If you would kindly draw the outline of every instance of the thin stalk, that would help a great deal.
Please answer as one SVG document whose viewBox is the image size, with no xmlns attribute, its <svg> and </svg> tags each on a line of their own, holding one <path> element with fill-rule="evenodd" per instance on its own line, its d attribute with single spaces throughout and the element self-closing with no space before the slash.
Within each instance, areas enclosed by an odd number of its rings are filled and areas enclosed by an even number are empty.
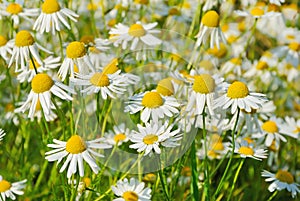
<svg viewBox="0 0 300 201">
<path fill-rule="evenodd" d="M 233 191 L 235 187 L 236 182 L 241 169 L 244 163 L 245 159 L 244 157 L 242 160 L 241 160 L 235 175 L 234 177 L 233 184 L 232 183 L 230 193 L 227 199 L 227 201 L 230 201 Z"/>
<path fill-rule="evenodd" d="M 224 172 L 218 186 L 216 191 L 213 196 L 213 198 L 216 198 L 220 191 L 223 186 L 224 181 L 230 168 L 231 163 L 233 158 L 235 146 L 235 131 L 237 127 L 238 119 L 239 119 L 240 109 L 238 108 L 236 120 L 234 126 L 234 127 L 231 134 L 232 136 L 232 148 L 231 155 L 228 162 Z"/>
<path fill-rule="evenodd" d="M 191 146 L 190 158 L 191 160 L 192 177 L 191 188 L 191 193 L 193 196 L 193 200 L 195 201 L 199 201 L 199 196 L 198 181 L 198 172 L 197 168 L 196 153 L 196 147 L 195 140 L 194 140 Z"/>
<path fill-rule="evenodd" d="M 48 165 L 48 161 L 46 160 L 45 160 L 40 173 L 38 177 L 34 187 L 35 191 L 38 191 L 39 186 L 41 183 L 42 179 L 44 179 L 44 176 Z"/>
<path fill-rule="evenodd" d="M 29 55 L 30 59 L 33 65 L 35 73 L 38 74 L 37 68 L 36 68 L 34 60 L 30 51 L 28 47 Z"/>
<path fill-rule="evenodd" d="M 275 192 L 274 190 L 274 192 L 269 198 L 267 201 L 271 201 L 278 193 L 277 189 Z"/>
<path fill-rule="evenodd" d="M 63 42 L 60 30 L 58 33 L 57 31 L 58 35 L 60 44 L 60 49 L 61 59 L 65 58 L 64 57 L 63 50 Z"/>
<path fill-rule="evenodd" d="M 207 152 L 207 141 L 205 119 L 205 117 L 206 115 L 204 111 L 202 115 L 203 127 L 202 129 L 204 141 L 204 174 L 205 179 L 204 188 L 205 196 L 205 200 L 208 201 L 210 200 L 210 178 L 208 161 Z M 205 111 L 205 108 L 204 109 Z"/>
</svg>

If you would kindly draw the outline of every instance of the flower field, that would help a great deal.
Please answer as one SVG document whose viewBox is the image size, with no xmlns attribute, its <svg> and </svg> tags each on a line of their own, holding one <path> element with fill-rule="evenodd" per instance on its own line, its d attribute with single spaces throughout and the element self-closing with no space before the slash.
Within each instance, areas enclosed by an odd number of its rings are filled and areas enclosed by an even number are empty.
<svg viewBox="0 0 300 201">
<path fill-rule="evenodd" d="M 300 200 L 300 31 L 299 2 L 295 0 L 120 0 L 113 1 L 97 0 L 46 0 L 40 1 L 18 0 L 0 1 L 0 200 L 45 201 L 51 200 L 88 201 L 112 200 L 117 201 L 187 201 L 279 201 Z"/>
</svg>

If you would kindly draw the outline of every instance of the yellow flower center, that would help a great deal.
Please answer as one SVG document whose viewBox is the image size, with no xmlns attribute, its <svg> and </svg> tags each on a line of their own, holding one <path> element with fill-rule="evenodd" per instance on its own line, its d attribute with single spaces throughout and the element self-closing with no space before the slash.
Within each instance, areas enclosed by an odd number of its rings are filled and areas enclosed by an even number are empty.
<svg viewBox="0 0 300 201">
<path fill-rule="evenodd" d="M 275 176 L 276 178 L 282 182 L 284 182 L 290 184 L 294 183 L 294 178 L 292 174 L 287 171 L 282 170 L 278 170 L 278 171 Z"/>
<path fill-rule="evenodd" d="M 242 139 L 246 141 L 247 141 L 248 144 L 253 144 L 254 142 L 250 137 L 246 137 Z"/>
<path fill-rule="evenodd" d="M 273 12 L 271 11 L 276 12 L 280 12 L 280 7 L 275 4 L 269 4 L 268 7 L 268 12 Z"/>
<path fill-rule="evenodd" d="M 0 47 L 4 46 L 5 44 L 6 46 L 7 40 L 4 36 L 0 35 Z"/>
<path fill-rule="evenodd" d="M 287 34 L 286 37 L 286 39 L 293 40 L 295 39 L 295 36 L 290 34 Z"/>
<path fill-rule="evenodd" d="M 164 96 L 170 96 L 174 94 L 174 88 L 170 78 L 166 78 L 164 79 L 163 79 L 159 81 L 157 86 L 156 88 L 157 92 Z"/>
<path fill-rule="evenodd" d="M 181 11 L 174 7 L 170 9 L 169 9 L 168 13 L 171 17 L 173 15 L 174 16 L 178 16 L 182 13 L 179 12 Z"/>
<path fill-rule="evenodd" d="M 156 108 L 162 106 L 164 102 L 161 96 L 158 92 L 147 92 L 144 96 L 142 100 L 142 105 L 149 108 Z"/>
<path fill-rule="evenodd" d="M 229 30 L 229 25 L 228 24 L 224 24 L 221 28 L 222 32 L 225 32 Z"/>
<path fill-rule="evenodd" d="M 237 98 L 242 98 L 246 97 L 249 93 L 248 87 L 242 82 L 238 81 L 236 81 L 232 83 L 229 87 L 227 93 L 227 97 L 234 99 Z"/>
<path fill-rule="evenodd" d="M 115 26 L 117 22 L 118 21 L 114 18 L 112 19 L 110 19 L 107 23 L 108 26 L 111 27 Z"/>
<path fill-rule="evenodd" d="M 48 14 L 54 13 L 58 11 L 60 11 L 60 6 L 57 0 L 45 0 L 43 4 L 42 5 L 42 12 Z"/>
<path fill-rule="evenodd" d="M 10 189 L 12 185 L 11 184 L 11 183 L 5 180 L 1 180 L 0 183 L 0 193 L 2 193 Z"/>
<path fill-rule="evenodd" d="M 146 174 L 143 178 L 143 181 L 150 182 L 155 182 L 156 180 L 156 175 L 152 173 L 150 173 Z"/>
<path fill-rule="evenodd" d="M 216 57 L 221 58 L 225 56 L 227 52 L 227 49 L 224 43 L 222 43 L 221 42 L 220 47 L 219 49 L 216 45 L 214 47 L 207 50 L 207 53 L 214 55 Z"/>
<path fill-rule="evenodd" d="M 7 103 L 9 104 L 6 104 L 4 111 L 7 112 L 13 112 L 15 108 L 13 104 L 11 103 Z"/>
<path fill-rule="evenodd" d="M 30 46 L 31 45 L 34 43 L 34 39 L 31 34 L 27 31 L 25 30 L 21 30 L 23 31 L 19 31 L 16 36 L 15 41 L 15 45 L 18 47 Z"/>
<path fill-rule="evenodd" d="M 294 51 L 298 52 L 300 49 L 300 43 L 294 42 L 292 42 L 289 44 L 289 48 Z"/>
<path fill-rule="evenodd" d="M 110 82 L 108 76 L 106 74 L 97 72 L 97 73 L 94 74 L 90 79 L 90 81 L 94 86 L 103 87 L 110 85 Z"/>
<path fill-rule="evenodd" d="M 245 31 L 247 26 L 246 25 L 245 21 L 242 21 L 238 23 L 238 29 L 240 32 L 244 32 Z"/>
<path fill-rule="evenodd" d="M 260 16 L 264 15 L 264 11 L 260 8 L 256 7 L 254 8 L 250 11 L 251 16 L 252 15 L 255 16 Z"/>
<path fill-rule="evenodd" d="M 147 5 L 149 2 L 149 0 L 134 0 L 134 3 L 138 4 Z"/>
<path fill-rule="evenodd" d="M 269 120 L 270 121 L 265 121 L 267 122 L 263 123 L 262 128 L 263 130 L 269 133 L 273 133 L 278 132 L 278 128 L 276 122 Z"/>
<path fill-rule="evenodd" d="M 117 142 L 122 141 L 126 139 L 126 135 L 124 133 L 120 133 L 114 136 L 114 141 Z"/>
<path fill-rule="evenodd" d="M 194 78 L 195 78 L 194 82 L 193 87 L 192 87 L 195 92 L 199 93 L 206 94 L 214 92 L 215 88 L 215 80 L 208 74 L 201 74 L 199 75 L 195 75 Z"/>
<path fill-rule="evenodd" d="M 87 177 L 85 177 L 84 176 L 83 181 L 88 188 L 91 184 L 91 179 Z"/>
<path fill-rule="evenodd" d="M 212 158 L 217 158 L 220 154 L 216 152 L 213 150 L 208 150 L 208 151 L 207 155 Z"/>
<path fill-rule="evenodd" d="M 132 191 L 127 191 L 123 193 L 123 197 L 125 201 L 138 201 L 138 197 L 137 193 L 136 193 Z"/>
<path fill-rule="evenodd" d="M 229 61 L 235 65 L 241 65 L 242 61 L 240 58 L 234 58 L 230 59 L 231 60 Z"/>
<path fill-rule="evenodd" d="M 75 42 L 71 42 L 67 47 L 66 50 L 66 54 L 68 58 L 74 59 L 83 57 L 86 53 L 85 46 L 84 48 L 84 43 L 76 41 L 73 41 Z"/>
<path fill-rule="evenodd" d="M 72 154 L 78 154 L 84 152 L 86 149 L 86 145 L 82 138 L 78 135 L 74 135 L 67 141 L 66 146 L 66 151 Z"/>
<path fill-rule="evenodd" d="M 296 128 L 293 132 L 297 134 L 298 133 L 300 132 L 300 127 L 296 127 Z"/>
<path fill-rule="evenodd" d="M 12 14 L 17 14 L 21 12 L 22 12 L 23 9 L 22 8 L 20 4 L 14 3 L 12 3 L 8 5 L 6 9 L 6 11 Z"/>
<path fill-rule="evenodd" d="M 224 150 L 224 146 L 222 142 L 223 141 L 219 141 L 212 144 L 212 150 L 216 151 L 220 151 Z"/>
<path fill-rule="evenodd" d="M 43 73 L 41 74 L 37 74 L 32 80 L 31 85 L 33 92 L 38 93 L 42 93 L 48 91 L 49 91 L 54 84 L 54 82 L 49 75 Z"/>
<path fill-rule="evenodd" d="M 228 39 L 227 37 L 227 41 L 230 45 L 231 44 L 237 41 L 238 37 L 238 36 L 233 35 L 229 35 Z"/>
<path fill-rule="evenodd" d="M 147 135 L 143 138 L 143 142 L 148 145 L 154 144 L 154 143 L 158 141 L 158 136 L 153 134 L 149 134 Z"/>
<path fill-rule="evenodd" d="M 129 29 L 128 34 L 134 37 L 140 37 L 145 35 L 146 33 L 146 32 L 144 28 L 141 24 L 134 24 L 132 25 L 131 25 Z"/>
<path fill-rule="evenodd" d="M 263 70 L 268 68 L 269 67 L 267 63 L 264 61 L 259 61 L 256 66 L 256 69 L 259 70 Z"/>
<path fill-rule="evenodd" d="M 109 64 L 104 67 L 103 72 L 104 73 L 108 74 L 112 74 L 118 71 L 119 70 L 118 65 L 118 59 L 116 58 L 114 58 Z"/>
<path fill-rule="evenodd" d="M 81 37 L 80 42 L 83 42 L 85 44 L 90 44 L 90 43 L 94 44 L 94 36 L 90 35 L 85 35 Z"/>
<path fill-rule="evenodd" d="M 87 9 L 90 11 L 96 11 L 98 7 L 97 4 L 93 3 L 90 3 L 87 5 Z"/>
<path fill-rule="evenodd" d="M 252 148 L 244 146 L 241 146 L 239 150 L 239 152 L 240 154 L 249 155 L 253 156 L 254 154 L 254 152 Z"/>
<path fill-rule="evenodd" d="M 208 27 L 218 27 L 219 25 L 219 15 L 216 11 L 210 10 L 212 11 L 208 11 L 207 14 L 206 12 L 202 19 L 202 24 Z"/>
<path fill-rule="evenodd" d="M 40 64 L 38 63 L 37 62 L 34 58 L 32 63 L 32 60 L 30 60 L 29 65 L 29 69 L 33 70 L 35 66 L 36 68 L 36 69 L 40 67 Z"/>
</svg>

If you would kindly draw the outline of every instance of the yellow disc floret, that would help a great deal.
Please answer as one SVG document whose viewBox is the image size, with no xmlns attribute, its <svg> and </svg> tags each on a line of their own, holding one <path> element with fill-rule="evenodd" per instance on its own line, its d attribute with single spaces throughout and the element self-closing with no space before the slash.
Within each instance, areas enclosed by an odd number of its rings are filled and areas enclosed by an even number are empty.
<svg viewBox="0 0 300 201">
<path fill-rule="evenodd" d="M 157 92 L 164 96 L 170 96 L 174 94 L 174 88 L 170 78 L 166 78 L 164 79 L 163 79 L 159 81 L 157 86 L 156 88 Z"/>
<path fill-rule="evenodd" d="M 278 128 L 276 122 L 269 120 L 270 121 L 265 121 L 267 122 L 263 123 L 262 128 L 263 130 L 269 133 L 273 133 L 278 132 Z"/>
<path fill-rule="evenodd" d="M 0 35 L 0 47 L 1 47 L 5 45 L 6 45 L 7 41 L 8 41 L 4 36 Z"/>
<path fill-rule="evenodd" d="M 291 42 L 289 45 L 289 49 L 294 50 L 292 51 L 298 52 L 300 49 L 300 43 L 295 42 Z"/>
<path fill-rule="evenodd" d="M 287 171 L 282 170 L 278 170 L 278 171 L 275 176 L 276 178 L 282 182 L 284 182 L 290 184 L 294 183 L 294 178 L 292 174 Z"/>
<path fill-rule="evenodd" d="M 117 142 L 122 141 L 126 139 L 126 135 L 124 133 L 120 133 L 114 136 L 114 141 Z"/>
<path fill-rule="evenodd" d="M 12 185 L 11 184 L 11 183 L 5 180 L 1 180 L 0 183 L 0 192 L 1 194 L 10 189 Z"/>
<path fill-rule="evenodd" d="M 74 135 L 70 138 L 69 139 L 66 144 L 66 151 L 72 154 L 78 154 L 84 152 L 86 149 L 86 145 L 82 138 L 78 135 Z"/>
<path fill-rule="evenodd" d="M 143 138 L 143 142 L 148 145 L 154 144 L 154 143 L 158 141 L 158 136 L 153 134 L 149 134 L 147 135 Z"/>
<path fill-rule="evenodd" d="M 239 153 L 245 155 L 253 156 L 254 154 L 254 152 L 252 148 L 251 147 L 241 146 L 239 149 Z"/>
<path fill-rule="evenodd" d="M 18 47 L 30 46 L 31 45 L 34 43 L 34 39 L 32 35 L 30 34 L 31 33 L 25 30 L 21 30 L 23 31 L 19 31 L 16 36 L 15 41 L 15 45 Z"/>
<path fill-rule="evenodd" d="M 234 58 L 230 59 L 230 62 L 234 64 L 235 65 L 240 66 L 242 62 L 241 58 Z"/>
<path fill-rule="evenodd" d="M 29 65 L 29 69 L 33 70 L 35 66 L 36 69 L 40 67 L 40 65 L 34 58 L 32 63 L 32 60 L 30 60 Z"/>
<path fill-rule="evenodd" d="M 227 93 L 227 97 L 234 99 L 237 98 L 246 98 L 244 97 L 248 96 L 249 92 L 248 88 L 244 83 L 239 81 L 236 81 L 232 83 L 229 87 Z"/>
<path fill-rule="evenodd" d="M 60 6 L 57 0 L 45 0 L 43 4 L 42 5 L 42 12 L 48 14 L 54 13 L 58 11 L 60 11 Z"/>
<path fill-rule="evenodd" d="M 193 87 L 192 87 L 195 92 L 199 93 L 206 94 L 214 92 L 215 88 L 215 82 L 214 78 L 213 78 L 208 74 L 201 74 L 199 75 L 195 75 L 194 78 L 195 78 L 194 82 Z"/>
<path fill-rule="evenodd" d="M 119 70 L 118 65 L 118 59 L 116 58 L 114 58 L 110 63 L 103 68 L 103 73 L 110 74 L 112 74 L 118 71 Z"/>
<path fill-rule="evenodd" d="M 164 102 L 161 96 L 158 92 L 147 92 L 144 96 L 142 100 L 142 105 L 149 108 L 156 108 L 162 106 Z"/>
<path fill-rule="evenodd" d="M 141 24 L 134 24 L 132 25 L 131 25 L 129 29 L 128 34 L 134 37 L 140 37 L 145 35 L 146 34 L 146 30 L 144 28 Z"/>
<path fill-rule="evenodd" d="M 127 191 L 123 193 L 123 196 L 122 196 L 125 201 L 138 201 L 138 197 L 137 193 L 136 193 L 132 191 Z"/>
<path fill-rule="evenodd" d="M 264 15 L 264 11 L 260 8 L 256 7 L 254 8 L 250 11 L 251 16 L 252 15 L 255 16 L 260 16 Z"/>
<path fill-rule="evenodd" d="M 80 58 L 84 56 L 85 56 L 86 52 L 86 50 L 84 46 L 84 43 L 76 41 L 75 41 L 73 42 L 72 42 L 68 45 L 66 49 L 66 53 L 67 57 L 73 59 Z"/>
<path fill-rule="evenodd" d="M 54 82 L 49 75 L 43 73 L 41 74 L 37 74 L 32 80 L 31 85 L 33 92 L 38 93 L 42 93 L 48 91 L 49 91 L 54 84 Z"/>
<path fill-rule="evenodd" d="M 206 13 L 205 14 L 203 17 L 201 23 L 202 21 L 202 24 L 208 27 L 218 27 L 219 25 L 219 15 L 216 11 L 212 10 L 210 11 L 209 11 Z"/>
<path fill-rule="evenodd" d="M 7 12 L 13 14 L 17 14 L 21 12 L 22 12 L 23 9 L 22 8 L 20 4 L 14 3 L 12 3 L 8 5 L 6 9 Z"/>
<path fill-rule="evenodd" d="M 95 73 L 90 79 L 90 82 L 95 86 L 102 87 L 109 86 L 110 82 L 108 76 L 104 73 L 100 73 L 99 72 Z"/>
<path fill-rule="evenodd" d="M 257 66 L 256 64 L 256 69 L 259 70 L 263 70 L 268 68 L 269 67 L 267 63 L 264 61 L 258 61 Z"/>
</svg>

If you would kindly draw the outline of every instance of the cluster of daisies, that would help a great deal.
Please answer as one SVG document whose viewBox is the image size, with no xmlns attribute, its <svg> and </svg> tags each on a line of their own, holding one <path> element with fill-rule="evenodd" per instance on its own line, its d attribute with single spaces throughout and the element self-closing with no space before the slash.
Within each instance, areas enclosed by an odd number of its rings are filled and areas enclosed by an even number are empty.
<svg viewBox="0 0 300 201">
<path fill-rule="evenodd" d="M 300 108 L 299 84 L 300 74 L 300 31 L 296 21 L 300 19 L 296 4 L 287 4 L 283 0 L 257 1 L 242 0 L 239 6 L 230 1 L 213 0 L 201 1 L 187 0 L 173 4 L 158 0 L 153 4 L 148 1 L 92 1 L 82 4 L 78 1 L 62 2 L 55 0 L 46 0 L 42 2 L 6 1 L 0 2 L 0 20 L 9 27 L 0 34 L 0 56 L 7 73 L 0 76 L 0 82 L 7 80 L 12 87 L 16 86 L 18 92 L 11 91 L 14 100 L 7 103 L 5 119 L 16 127 L 28 120 L 40 124 L 48 125 L 60 125 L 62 121 L 71 127 L 75 125 L 69 113 L 74 111 L 70 106 L 78 95 L 84 98 L 97 97 L 85 109 L 88 115 L 96 115 L 104 132 L 86 136 L 75 132 L 54 137 L 48 135 L 47 147 L 52 149 L 45 152 L 45 159 L 50 162 L 57 162 L 60 174 L 66 172 L 66 177 L 74 183 L 74 176 L 79 175 L 82 179 L 92 174 L 91 180 L 72 185 L 78 192 L 77 200 L 89 197 L 91 193 L 83 194 L 84 190 L 99 191 L 96 180 L 102 177 L 105 167 L 99 165 L 98 158 L 105 158 L 105 153 L 112 152 L 116 149 L 128 149 L 145 160 L 150 160 L 164 154 L 170 154 L 169 150 L 177 148 L 182 149 L 189 145 L 186 141 L 195 128 L 201 131 L 201 140 L 195 139 L 197 159 L 206 163 L 226 157 L 249 158 L 260 161 L 266 160 L 267 168 L 260 173 L 266 182 L 272 182 L 267 190 L 271 191 L 287 189 L 294 199 L 299 191 L 299 180 L 293 179 L 297 167 L 292 168 L 280 161 L 280 153 L 284 152 L 288 142 L 295 141 L 299 146 L 300 124 L 299 114 Z M 109 188 L 119 200 L 151 200 L 153 189 L 144 182 L 135 178 L 122 178 Z M 0 176 L 0 191 L 2 200 L 9 198 L 15 200 L 17 195 L 22 195 L 27 179 L 12 184 Z M 113 109 L 115 102 L 123 102 L 122 108 L 117 112 L 127 114 L 135 124 L 133 128 L 123 122 L 119 124 L 99 114 L 110 113 L 105 104 L 110 104 Z M 0 129 L 0 144 L 5 143 L 6 133 Z M 87 140 L 85 138 L 98 135 L 96 139 Z M 288 115 L 279 115 L 287 109 Z M 200 17 L 201 21 L 197 24 L 196 17 Z"/>
</svg>

